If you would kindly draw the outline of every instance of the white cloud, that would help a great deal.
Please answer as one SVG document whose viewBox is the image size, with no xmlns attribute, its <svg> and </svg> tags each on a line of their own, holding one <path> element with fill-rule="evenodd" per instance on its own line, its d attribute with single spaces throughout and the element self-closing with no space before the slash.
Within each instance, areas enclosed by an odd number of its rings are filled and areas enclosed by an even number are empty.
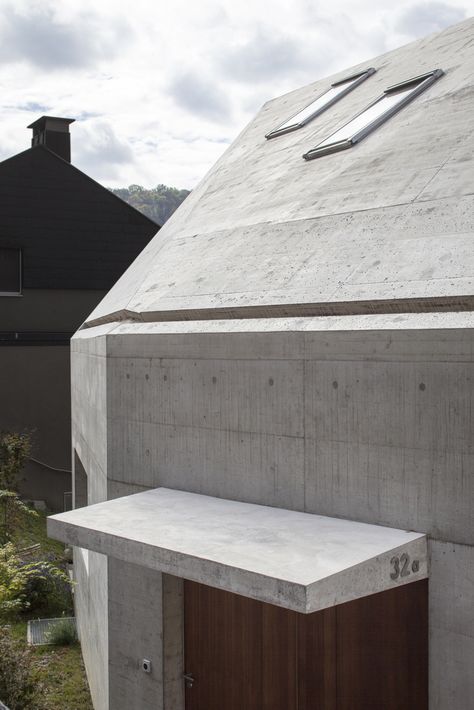
<svg viewBox="0 0 474 710">
<path fill-rule="evenodd" d="M 135 158 L 130 144 L 117 136 L 112 126 L 106 121 L 99 119 L 94 119 L 79 123 L 74 132 L 73 157 L 74 164 L 88 174 L 96 173 L 99 180 L 114 180 L 120 173 L 120 166 L 129 166 L 133 165 Z"/>
<path fill-rule="evenodd" d="M 72 22 L 61 19 L 54 5 L 32 6 L 21 9 L 8 4 L 2 10 L 0 29 L 0 59 L 5 64 L 21 62 L 30 62 L 34 68 L 60 71 L 66 69 L 78 69 L 96 66 L 98 62 L 114 57 L 128 42 L 131 36 L 130 28 L 124 19 L 113 17 L 104 25 L 95 13 L 80 11 Z"/>
<path fill-rule="evenodd" d="M 265 100 L 372 57 L 409 40 L 458 21 L 468 12 L 470 0 L 423 2 L 403 0 L 396 4 L 383 0 L 335 0 L 324 6 L 311 0 L 247 0 L 201 0 L 196 4 L 185 0 L 134 0 L 132 7 L 127 0 L 55 0 L 0 0 L 0 79 L 2 114 L 1 157 L 7 157 L 29 146 L 29 136 L 25 127 L 43 113 L 77 118 L 71 128 L 73 162 L 96 179 L 116 187 L 136 183 L 149 187 L 161 183 L 192 189 Z"/>
<path fill-rule="evenodd" d="M 402 13 L 395 26 L 397 31 L 413 38 L 430 34 L 442 30 L 443 28 L 461 21 L 466 17 L 467 13 L 465 8 L 440 2 L 422 2 L 409 7 Z"/>
<path fill-rule="evenodd" d="M 174 78 L 170 83 L 169 90 L 176 103 L 195 116 L 202 116 L 216 121 L 228 119 L 231 109 L 229 98 L 228 94 L 215 84 L 215 79 L 202 77 L 198 72 L 189 71 Z"/>
</svg>

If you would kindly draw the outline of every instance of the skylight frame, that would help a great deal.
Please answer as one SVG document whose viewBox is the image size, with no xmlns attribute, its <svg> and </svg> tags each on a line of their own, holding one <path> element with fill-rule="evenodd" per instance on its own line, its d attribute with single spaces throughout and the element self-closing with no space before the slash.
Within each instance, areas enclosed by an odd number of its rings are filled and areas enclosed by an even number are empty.
<svg viewBox="0 0 474 710">
<path fill-rule="evenodd" d="M 397 113 L 440 78 L 445 72 L 441 69 L 436 69 L 421 75 L 414 77 L 389 87 L 371 103 L 313 148 L 303 155 L 304 160 L 310 160 L 347 149 L 358 143 Z M 348 138 L 332 143 L 326 143 L 329 139 L 360 116 L 367 112 L 375 105 L 386 97 L 407 90 L 413 84 L 413 90 L 396 104 L 371 121 Z"/>
<path fill-rule="evenodd" d="M 327 89 L 283 122 L 278 128 L 274 129 L 264 136 L 268 140 L 292 132 L 301 128 L 325 111 L 345 96 L 376 72 L 376 68 L 370 67 L 370 68 L 344 78 L 334 83 Z M 346 83 L 349 83 L 348 87 L 321 106 L 303 120 L 291 125 L 281 128 L 286 124 L 316 102 L 332 89 Z"/>
</svg>

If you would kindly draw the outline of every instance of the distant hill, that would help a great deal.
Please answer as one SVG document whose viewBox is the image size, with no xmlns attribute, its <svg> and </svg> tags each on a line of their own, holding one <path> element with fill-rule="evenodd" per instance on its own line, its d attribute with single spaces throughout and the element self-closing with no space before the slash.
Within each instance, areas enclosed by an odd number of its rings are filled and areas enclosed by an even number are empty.
<svg viewBox="0 0 474 710">
<path fill-rule="evenodd" d="M 127 188 L 110 189 L 113 193 L 162 226 L 188 195 L 190 191 L 159 184 L 155 188 L 147 189 L 137 185 L 131 185 Z"/>
</svg>

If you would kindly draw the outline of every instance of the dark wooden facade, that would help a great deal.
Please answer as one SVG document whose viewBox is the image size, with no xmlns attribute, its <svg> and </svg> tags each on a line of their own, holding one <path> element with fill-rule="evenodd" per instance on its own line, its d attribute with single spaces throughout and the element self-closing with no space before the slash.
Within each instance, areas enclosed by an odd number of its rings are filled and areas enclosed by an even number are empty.
<svg viewBox="0 0 474 710">
<path fill-rule="evenodd" d="M 195 679 L 186 690 L 186 710 L 428 710 L 428 604 L 427 581 L 423 580 L 308 615 L 298 613 L 191 582 L 185 582 L 185 670 Z"/>
<path fill-rule="evenodd" d="M 159 226 L 44 145 L 37 145 L 0 163 L 0 191 L 2 198 L 0 214 L 0 369 L 2 376 L 0 430 L 32 432 L 33 452 L 19 482 L 19 490 L 26 498 L 45 501 L 50 509 L 57 511 L 64 509 L 64 493 L 71 491 L 70 400 L 70 338 L 158 230 Z"/>
<path fill-rule="evenodd" d="M 38 145 L 0 163 L 0 192 L 2 196 L 2 207 L 0 211 L 0 248 L 22 249 L 22 289 L 72 289 L 108 291 L 143 249 L 158 230 L 159 226 L 88 176 L 44 146 Z"/>
</svg>

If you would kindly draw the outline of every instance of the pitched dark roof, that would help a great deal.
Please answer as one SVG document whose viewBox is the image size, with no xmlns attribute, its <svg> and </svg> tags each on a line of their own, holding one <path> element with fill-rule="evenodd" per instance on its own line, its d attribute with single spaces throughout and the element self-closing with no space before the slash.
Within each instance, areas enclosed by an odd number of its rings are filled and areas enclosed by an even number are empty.
<svg viewBox="0 0 474 710">
<path fill-rule="evenodd" d="M 94 289 L 107 290 L 111 287 L 159 229 L 158 225 L 44 146 L 35 146 L 0 163 L 0 247 L 22 248 L 23 261 L 23 288 L 50 289 Z"/>
</svg>

